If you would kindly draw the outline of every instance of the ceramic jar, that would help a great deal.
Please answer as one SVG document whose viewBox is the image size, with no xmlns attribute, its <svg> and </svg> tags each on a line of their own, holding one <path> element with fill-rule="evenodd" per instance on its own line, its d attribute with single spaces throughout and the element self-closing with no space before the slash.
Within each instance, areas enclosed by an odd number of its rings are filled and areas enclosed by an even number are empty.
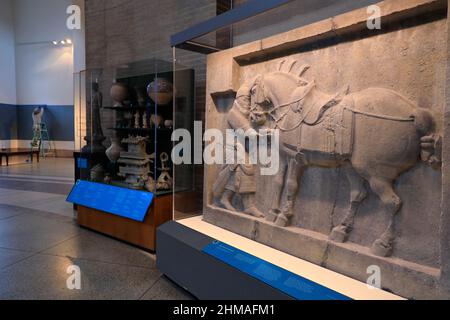
<svg viewBox="0 0 450 320">
<path fill-rule="evenodd" d="M 111 145 L 106 151 L 106 155 L 109 160 L 114 163 L 120 158 L 120 155 L 122 150 L 121 146 L 121 142 L 119 138 L 115 137 L 111 138 Z"/>
<path fill-rule="evenodd" d="M 124 101 L 127 99 L 128 95 L 128 90 L 127 86 L 121 83 L 114 83 L 111 88 L 110 93 L 111 97 L 113 101 L 113 106 L 115 107 L 119 107 L 123 106 Z"/>
<path fill-rule="evenodd" d="M 147 92 L 152 101 L 161 106 L 168 105 L 172 101 L 173 95 L 173 84 L 166 79 L 162 78 L 158 78 L 149 84 L 147 88 Z"/>
</svg>

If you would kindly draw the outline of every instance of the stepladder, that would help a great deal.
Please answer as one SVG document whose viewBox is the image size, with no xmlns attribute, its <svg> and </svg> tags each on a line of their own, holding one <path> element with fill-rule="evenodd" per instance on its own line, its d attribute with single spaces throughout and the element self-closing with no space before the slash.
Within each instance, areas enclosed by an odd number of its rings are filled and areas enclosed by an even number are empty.
<svg viewBox="0 0 450 320">
<path fill-rule="evenodd" d="M 34 148 L 38 149 L 42 157 L 45 158 L 45 157 L 53 154 L 54 150 L 47 126 L 43 121 L 39 126 L 34 129 L 34 134 L 33 139 L 31 142 L 31 148 L 34 149 Z"/>
</svg>

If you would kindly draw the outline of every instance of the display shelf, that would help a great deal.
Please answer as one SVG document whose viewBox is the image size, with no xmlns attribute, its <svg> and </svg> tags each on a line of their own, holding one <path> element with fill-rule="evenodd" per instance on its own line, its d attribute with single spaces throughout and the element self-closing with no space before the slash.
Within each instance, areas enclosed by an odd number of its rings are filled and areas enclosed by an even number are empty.
<svg viewBox="0 0 450 320">
<path fill-rule="evenodd" d="M 154 185 L 158 187 L 168 183 L 172 189 L 171 177 L 173 173 L 171 159 L 164 154 L 170 155 L 172 145 L 171 136 L 174 119 L 172 104 L 174 100 L 183 102 L 186 106 L 186 94 L 190 95 L 190 91 L 185 89 L 181 85 L 178 95 L 174 98 L 172 63 L 156 59 L 145 60 L 115 67 L 87 70 L 85 74 L 86 126 L 85 140 L 87 144 L 82 148 L 80 158 L 88 159 L 86 168 L 80 168 L 80 179 L 103 183 L 113 183 L 133 189 L 148 189 Z M 170 179 L 164 182 L 157 183 L 160 178 Z M 132 161 L 132 159 L 141 159 L 141 162 Z M 188 84 L 185 88 L 191 88 L 192 84 Z"/>
</svg>

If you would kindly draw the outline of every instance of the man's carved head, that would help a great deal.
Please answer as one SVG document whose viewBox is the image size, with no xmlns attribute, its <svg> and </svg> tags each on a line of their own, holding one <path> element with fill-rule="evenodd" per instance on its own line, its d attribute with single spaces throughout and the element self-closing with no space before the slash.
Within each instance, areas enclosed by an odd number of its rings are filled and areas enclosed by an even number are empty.
<svg viewBox="0 0 450 320">
<path fill-rule="evenodd" d="M 252 108 L 255 107 L 261 107 L 265 109 L 270 104 L 270 100 L 268 99 L 264 84 L 264 78 L 262 75 L 258 75 L 260 76 L 257 76 L 252 87 L 250 91 Z"/>
<path fill-rule="evenodd" d="M 263 76 L 259 75 L 254 79 L 253 84 L 250 89 L 250 119 L 252 123 L 256 126 L 261 126 L 265 124 L 267 120 L 267 115 L 266 117 L 267 109 L 267 105 L 271 103 L 267 99 L 263 83 Z"/>
</svg>

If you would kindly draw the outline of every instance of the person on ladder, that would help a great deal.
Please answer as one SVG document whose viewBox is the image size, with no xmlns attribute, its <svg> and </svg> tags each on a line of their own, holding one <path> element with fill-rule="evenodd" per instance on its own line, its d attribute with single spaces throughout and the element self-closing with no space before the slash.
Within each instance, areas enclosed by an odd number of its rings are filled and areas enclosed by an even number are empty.
<svg viewBox="0 0 450 320">
<path fill-rule="evenodd" d="M 39 148 L 40 150 L 41 144 L 41 129 L 42 119 L 44 112 L 44 108 L 40 106 L 33 110 L 32 116 L 33 122 L 33 130 L 34 134 L 33 139 L 31 143 L 31 147 L 34 148 Z"/>
</svg>

